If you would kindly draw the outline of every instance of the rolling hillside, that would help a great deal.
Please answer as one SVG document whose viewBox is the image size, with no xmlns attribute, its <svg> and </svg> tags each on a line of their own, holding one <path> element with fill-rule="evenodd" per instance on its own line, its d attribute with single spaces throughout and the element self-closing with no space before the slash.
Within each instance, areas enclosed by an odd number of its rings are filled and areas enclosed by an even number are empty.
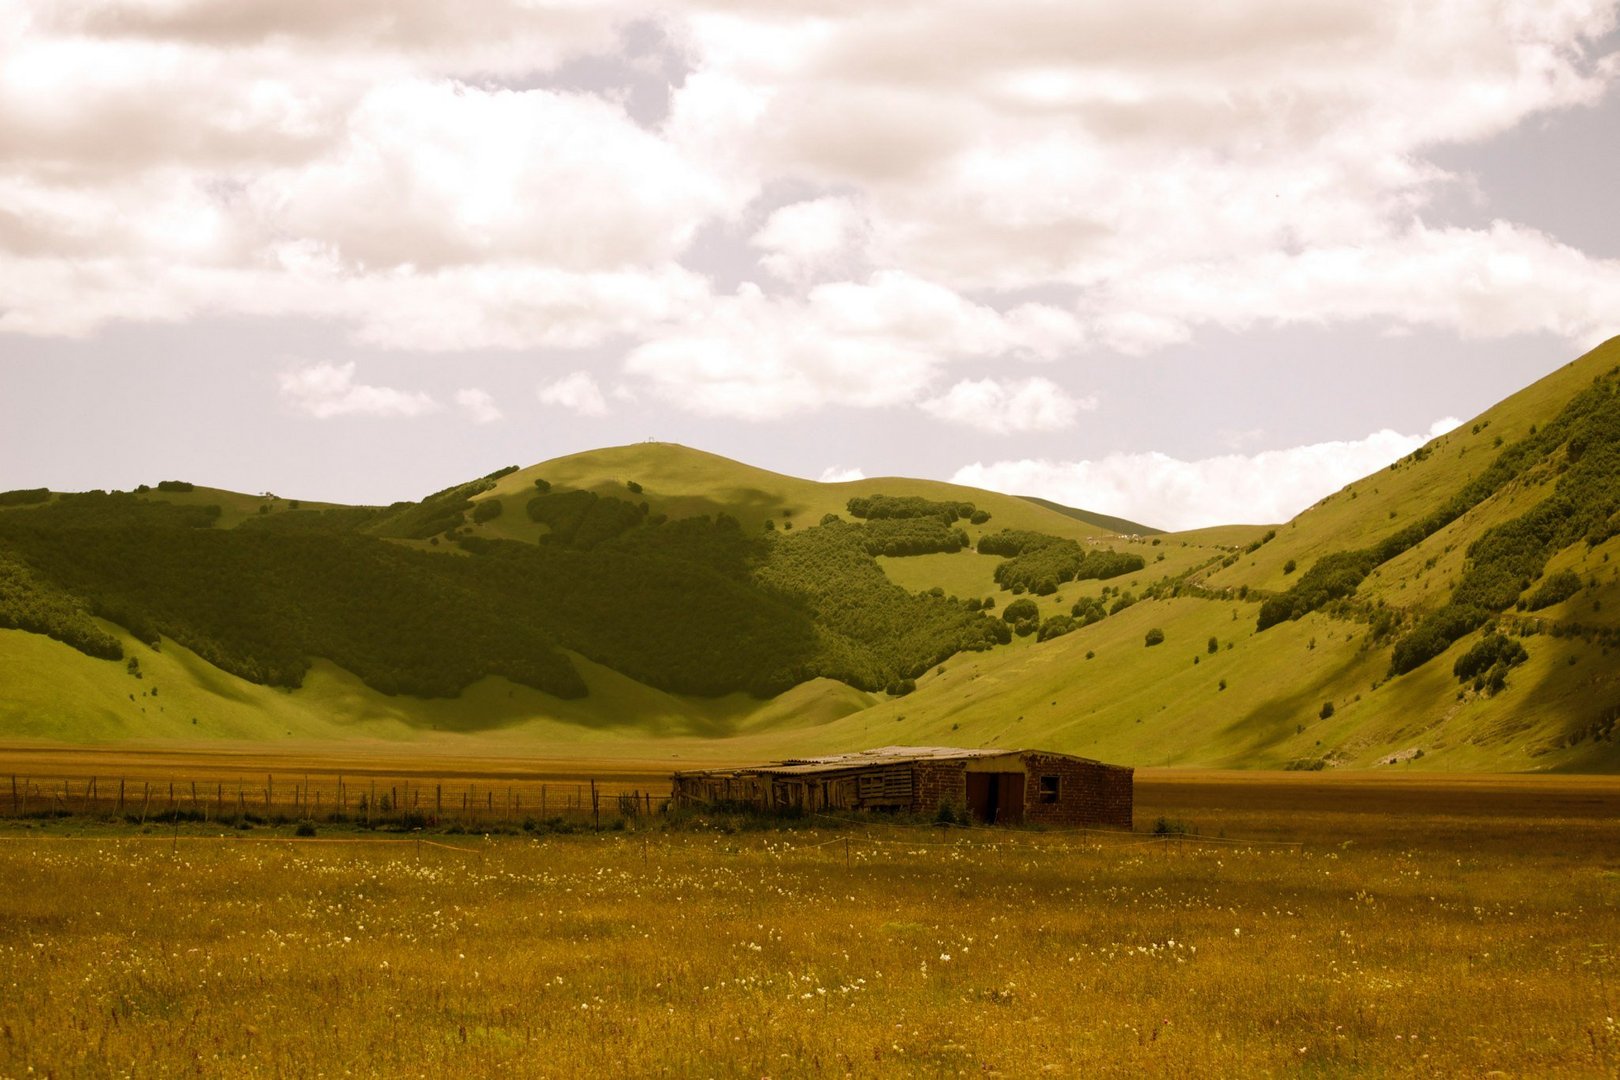
<svg viewBox="0 0 1620 1080">
<path fill-rule="evenodd" d="M 0 493 L 0 738 L 70 741 L 336 739 L 465 740 L 507 747 L 589 747 L 591 752 L 737 758 L 902 742 L 1042 746 L 1143 765 L 1616 770 L 1620 698 L 1620 458 L 1620 343 L 1609 342 L 1388 468 L 1329 496 L 1291 522 L 1171 534 L 1030 499 L 899 477 L 823 485 L 656 442 L 604 449 L 497 472 L 418 501 L 386 507 L 339 507 L 164 484 L 133 493 Z"/>
</svg>

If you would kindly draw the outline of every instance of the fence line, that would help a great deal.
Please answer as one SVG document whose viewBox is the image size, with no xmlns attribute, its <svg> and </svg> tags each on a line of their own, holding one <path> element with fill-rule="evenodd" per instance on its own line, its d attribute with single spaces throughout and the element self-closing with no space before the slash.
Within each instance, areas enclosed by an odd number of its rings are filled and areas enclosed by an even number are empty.
<svg viewBox="0 0 1620 1080">
<path fill-rule="evenodd" d="M 120 776 L 50 777 L 9 776 L 10 800 L 0 804 L 0 817 L 73 817 L 126 818 L 141 825 L 153 820 L 243 821 L 343 821 L 372 824 L 493 826 L 562 820 L 601 827 L 603 817 L 633 820 L 664 811 L 670 796 L 622 781 L 592 780 L 561 784 L 548 780 L 479 781 L 416 777 L 393 779 L 370 778 L 358 791 L 345 774 L 264 774 L 263 781 L 184 778 L 160 780 Z"/>
</svg>

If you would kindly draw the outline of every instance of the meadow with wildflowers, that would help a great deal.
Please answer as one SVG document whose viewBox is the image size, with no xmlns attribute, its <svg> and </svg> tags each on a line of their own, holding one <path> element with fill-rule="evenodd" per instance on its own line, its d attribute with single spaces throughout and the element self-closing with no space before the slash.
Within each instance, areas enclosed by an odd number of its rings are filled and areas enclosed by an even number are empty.
<svg viewBox="0 0 1620 1080">
<path fill-rule="evenodd" d="M 1619 1068 L 1620 826 L 1605 807 L 1544 817 L 1533 801 L 1471 797 L 1469 814 L 1387 812 L 1346 804 L 1243 809 L 1244 789 L 1162 796 L 1168 819 L 1139 799 L 1137 833 L 1050 833 L 800 821 L 790 828 L 741 829 L 726 818 L 570 835 L 372 837 L 323 827 L 315 840 L 294 840 L 291 829 L 135 828 L 81 821 L 8 823 L 0 831 L 0 1072 L 3 1076 L 245 1075 L 791 1076 L 986 1075 L 1614 1075 Z"/>
</svg>

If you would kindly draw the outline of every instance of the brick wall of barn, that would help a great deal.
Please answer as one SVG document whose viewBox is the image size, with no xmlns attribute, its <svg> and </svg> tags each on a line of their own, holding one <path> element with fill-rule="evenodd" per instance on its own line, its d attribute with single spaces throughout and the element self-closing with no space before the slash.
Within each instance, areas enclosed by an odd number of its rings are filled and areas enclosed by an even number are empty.
<svg viewBox="0 0 1620 1080">
<path fill-rule="evenodd" d="M 960 760 L 920 761 L 912 764 L 913 784 L 913 813 L 934 814 L 942 804 L 949 804 L 957 812 L 965 811 L 966 804 L 966 764 Z"/>
<path fill-rule="evenodd" d="M 1025 788 L 1025 822 L 1059 826 L 1103 825 L 1130 828 L 1133 820 L 1133 769 L 1030 752 L 1022 757 L 1028 773 Z M 1059 787 L 1056 802 L 1043 801 L 1042 777 L 1057 776 Z"/>
</svg>

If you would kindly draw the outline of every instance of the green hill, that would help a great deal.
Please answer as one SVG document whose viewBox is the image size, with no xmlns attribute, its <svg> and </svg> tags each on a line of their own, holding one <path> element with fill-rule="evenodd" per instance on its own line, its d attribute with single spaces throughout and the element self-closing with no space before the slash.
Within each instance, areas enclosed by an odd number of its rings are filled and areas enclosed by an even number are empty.
<svg viewBox="0 0 1620 1080">
<path fill-rule="evenodd" d="M 165 484 L 126 493 L 0 492 L 0 739 L 477 739 L 508 746 L 583 746 L 596 753 L 756 756 L 903 742 L 1043 746 L 1138 764 L 1319 768 L 1398 762 L 1398 768 L 1616 770 L 1620 696 L 1620 488 L 1620 343 L 1610 342 L 1384 470 L 1345 487 L 1287 523 L 1169 534 L 1036 500 L 899 477 L 820 485 L 671 444 L 642 443 L 500 470 L 409 504 L 353 508 Z"/>
</svg>

